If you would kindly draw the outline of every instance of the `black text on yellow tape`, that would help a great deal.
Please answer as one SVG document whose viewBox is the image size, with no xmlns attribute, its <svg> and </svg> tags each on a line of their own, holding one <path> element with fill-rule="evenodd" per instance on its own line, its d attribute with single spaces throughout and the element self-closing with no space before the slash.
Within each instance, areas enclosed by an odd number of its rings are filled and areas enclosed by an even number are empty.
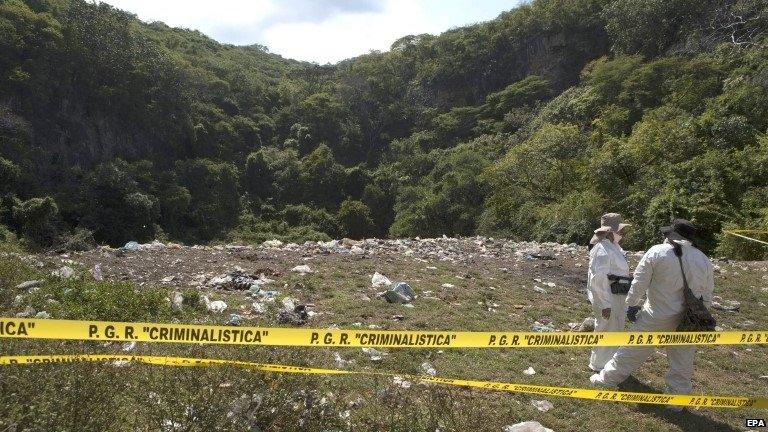
<svg viewBox="0 0 768 432">
<path fill-rule="evenodd" d="M 209 366 L 226 365 L 269 372 L 323 375 L 348 375 L 399 376 L 413 380 L 437 384 L 520 393 L 614 402 L 673 405 L 695 407 L 728 408 L 741 408 L 748 407 L 762 409 L 768 409 L 768 398 L 754 397 L 661 394 L 546 386 L 487 381 L 445 378 L 430 376 L 416 376 L 383 372 L 366 372 L 259 363 L 232 360 L 158 356 L 126 356 L 106 354 L 88 355 L 45 355 L 23 356 L 0 356 L 0 365 L 16 365 L 84 362 L 136 362 L 156 365 L 177 366 Z"/>
<path fill-rule="evenodd" d="M 287 346 L 387 347 L 392 348 L 420 347 L 467 348 L 634 346 L 682 345 L 745 345 L 768 344 L 768 331 L 688 332 L 614 332 L 592 333 L 560 332 L 543 333 L 515 332 L 414 331 L 314 329 L 267 327 L 243 327 L 162 323 L 139 323 L 40 319 L 0 318 L 0 338 L 54 339 L 65 340 L 122 341 Z"/>
</svg>

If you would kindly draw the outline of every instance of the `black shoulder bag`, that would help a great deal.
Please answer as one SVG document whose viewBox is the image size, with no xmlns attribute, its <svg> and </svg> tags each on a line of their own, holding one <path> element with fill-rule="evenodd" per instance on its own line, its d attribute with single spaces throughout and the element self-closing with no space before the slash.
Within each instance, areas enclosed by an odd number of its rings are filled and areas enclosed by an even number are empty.
<svg viewBox="0 0 768 432">
<path fill-rule="evenodd" d="M 684 287 L 683 291 L 684 297 L 684 313 L 681 321 L 677 328 L 677 331 L 685 332 L 704 331 L 715 331 L 716 322 L 714 318 L 704 305 L 703 298 L 697 298 L 693 293 L 688 284 L 682 262 L 682 247 L 674 241 L 670 241 L 674 249 L 674 252 L 678 259 L 682 274 Z"/>
</svg>

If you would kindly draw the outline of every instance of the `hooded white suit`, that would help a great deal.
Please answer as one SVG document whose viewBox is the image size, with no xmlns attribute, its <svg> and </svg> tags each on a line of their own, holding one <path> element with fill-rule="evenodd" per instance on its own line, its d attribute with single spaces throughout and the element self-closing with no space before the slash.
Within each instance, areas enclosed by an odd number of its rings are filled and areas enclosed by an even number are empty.
<svg viewBox="0 0 768 432">
<path fill-rule="evenodd" d="M 631 331 L 674 331 L 679 323 L 684 310 L 683 279 L 678 259 L 669 243 L 654 246 L 645 253 L 635 271 L 633 283 L 626 300 L 628 306 L 640 305 L 643 296 L 647 294 L 647 298 L 636 322 L 631 327 Z M 681 245 L 683 253 L 682 260 L 689 286 L 696 297 L 702 297 L 706 307 L 711 305 L 714 287 L 713 266 L 708 258 L 687 240 L 675 240 Z M 601 386 L 614 387 L 625 380 L 635 370 L 640 367 L 656 347 L 621 347 L 600 373 L 591 377 L 592 383 Z M 666 378 L 666 393 L 685 394 L 690 393 L 692 389 L 691 379 L 695 346 L 670 346 L 666 348 L 669 369 Z"/>
<path fill-rule="evenodd" d="M 595 331 L 599 332 L 624 331 L 626 315 L 625 295 L 612 294 L 608 274 L 620 276 L 629 276 L 629 266 L 623 250 L 619 245 L 608 239 L 603 239 L 595 244 L 590 253 L 590 258 L 588 274 L 588 297 L 592 305 L 596 323 Z M 597 371 L 601 370 L 608 361 L 612 358 L 618 347 L 594 347 L 592 351 L 589 364 L 590 369 Z M 602 310 L 606 308 L 611 308 L 611 313 L 608 319 L 603 318 Z"/>
</svg>

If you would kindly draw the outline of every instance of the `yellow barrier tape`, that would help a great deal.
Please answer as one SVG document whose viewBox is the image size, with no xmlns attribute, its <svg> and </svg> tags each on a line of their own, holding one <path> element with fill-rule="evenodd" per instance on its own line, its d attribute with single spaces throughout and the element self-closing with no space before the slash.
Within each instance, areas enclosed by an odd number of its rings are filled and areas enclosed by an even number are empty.
<svg viewBox="0 0 768 432">
<path fill-rule="evenodd" d="M 741 233 L 749 233 L 768 234 L 768 231 L 756 230 L 730 230 L 728 231 L 722 231 L 726 234 L 732 235 L 738 237 L 749 240 L 766 245 L 768 245 L 768 242 L 760 240 L 747 236 L 746 236 Z"/>
<path fill-rule="evenodd" d="M 747 397 L 696 395 L 660 394 L 619 391 L 604 389 L 591 389 L 520 384 L 501 382 L 459 379 L 378 372 L 353 371 L 239 361 L 233 360 L 159 356 L 127 356 L 107 354 L 95 355 L 54 355 L 4 356 L 0 357 L 0 365 L 17 365 L 80 362 L 97 362 L 110 361 L 133 362 L 171 366 L 208 366 L 227 365 L 266 372 L 324 375 L 360 375 L 392 377 L 396 376 L 429 383 L 520 393 L 614 402 L 673 405 L 695 407 L 728 408 L 741 408 L 748 407 L 762 409 L 768 409 L 768 398 L 758 397 L 753 398 Z"/>
<path fill-rule="evenodd" d="M 415 348 L 490 348 L 557 347 L 630 346 L 684 345 L 755 345 L 768 343 L 768 331 L 688 332 L 601 332 L 593 333 L 559 332 L 539 333 L 531 332 L 401 331 L 371 330 L 307 329 L 299 328 L 243 327 L 162 323 L 139 323 L 46 319 L 0 318 L 0 338 L 50 339 L 69 340 L 117 341 L 286 346 L 309 346 Z"/>
</svg>

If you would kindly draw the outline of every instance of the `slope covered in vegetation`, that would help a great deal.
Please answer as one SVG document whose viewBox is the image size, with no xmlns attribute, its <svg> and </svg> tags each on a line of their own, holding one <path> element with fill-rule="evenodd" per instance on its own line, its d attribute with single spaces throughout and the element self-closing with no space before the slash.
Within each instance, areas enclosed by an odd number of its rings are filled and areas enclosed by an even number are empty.
<svg viewBox="0 0 768 432">
<path fill-rule="evenodd" d="M 333 65 L 322 66 L 283 59 L 260 46 L 236 47 L 218 43 L 197 32 L 143 22 L 110 6 L 77 0 L 3 0 L 0 11 L 0 222 L 31 247 L 82 247 L 93 241 L 113 244 L 162 237 L 189 242 L 225 240 L 257 241 L 273 237 L 299 240 L 332 237 L 469 235 L 479 233 L 526 239 L 586 242 L 600 213 L 619 210 L 636 226 L 627 240 L 637 249 L 655 241 L 656 227 L 675 215 L 690 218 L 705 228 L 704 248 L 725 254 L 756 258 L 766 251 L 719 235 L 727 227 L 768 228 L 768 53 L 765 49 L 768 8 L 760 0 L 538 0 L 505 13 L 491 21 L 434 35 L 409 35 L 396 41 L 389 52 L 367 54 Z"/>
</svg>

